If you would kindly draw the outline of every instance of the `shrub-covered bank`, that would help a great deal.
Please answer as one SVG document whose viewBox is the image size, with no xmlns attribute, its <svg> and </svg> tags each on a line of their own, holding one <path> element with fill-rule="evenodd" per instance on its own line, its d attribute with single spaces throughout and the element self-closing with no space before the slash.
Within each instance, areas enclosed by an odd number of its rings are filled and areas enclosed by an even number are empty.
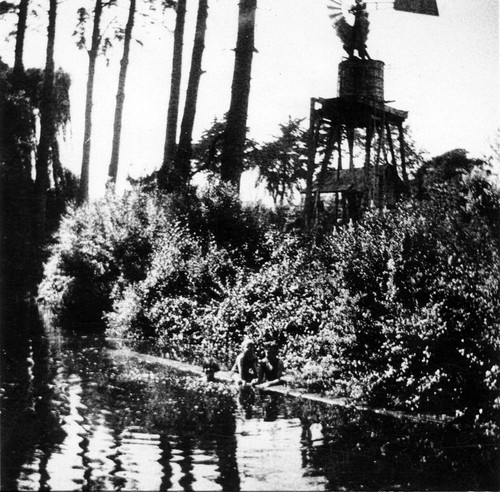
<svg viewBox="0 0 500 492">
<path fill-rule="evenodd" d="M 261 348 L 270 340 L 278 341 L 288 369 L 296 375 L 296 382 L 316 391 L 330 391 L 364 398 L 368 403 L 423 412 L 447 413 L 484 427 L 487 433 L 497 433 L 496 421 L 500 413 L 499 266 L 499 195 L 475 162 L 450 154 L 425 166 L 419 174 L 418 197 L 402 201 L 395 210 L 367 214 L 362 221 L 324 234 L 321 241 L 313 241 L 300 232 L 284 232 L 283 217 L 255 208 L 244 208 L 228 190 L 217 186 L 200 197 L 191 194 L 190 200 L 133 192 L 122 198 L 111 198 L 70 212 L 63 223 L 39 292 L 52 309 L 63 317 L 78 311 L 80 318 L 105 314 L 108 329 L 120 334 L 154 339 L 158 354 L 196 361 L 211 354 L 229 367 L 243 338 L 250 334 Z"/>
</svg>

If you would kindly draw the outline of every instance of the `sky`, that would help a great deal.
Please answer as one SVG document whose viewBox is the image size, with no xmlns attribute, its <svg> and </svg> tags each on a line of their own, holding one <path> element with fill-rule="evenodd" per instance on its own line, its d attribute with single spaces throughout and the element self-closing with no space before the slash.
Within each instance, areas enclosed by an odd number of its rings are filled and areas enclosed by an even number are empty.
<svg viewBox="0 0 500 492">
<path fill-rule="evenodd" d="M 436 17 L 395 11 L 384 4 L 370 11 L 370 33 L 367 44 L 370 56 L 385 62 L 385 98 L 391 106 L 410 112 L 407 120 L 417 145 L 434 156 L 455 148 L 463 148 L 478 157 L 488 153 L 490 142 L 500 125 L 499 58 L 498 39 L 499 23 L 498 0 L 437 0 L 440 15 Z M 307 127 L 310 97 L 337 97 L 337 68 L 345 54 L 328 17 L 327 0 L 258 0 L 255 41 L 257 51 L 254 55 L 248 121 L 250 136 L 261 142 L 272 140 L 278 133 L 278 125 L 292 118 L 304 118 Z M 137 177 L 157 170 L 162 161 L 168 103 L 175 16 L 170 12 L 162 16 L 162 21 L 151 25 L 145 16 L 140 15 L 134 31 L 141 43 L 133 43 L 127 82 L 118 185 L 123 185 L 127 175 Z M 215 118 L 221 118 L 229 108 L 237 28 L 238 0 L 209 0 L 208 25 L 194 134 L 195 141 Z M 60 0 L 55 56 L 57 65 L 70 73 L 72 80 L 71 97 L 72 119 L 63 148 L 63 164 L 76 173 L 80 172 L 83 136 L 85 92 L 88 64 L 87 53 L 77 50 L 72 34 L 77 19 L 76 10 L 87 0 Z M 101 57 L 97 66 L 91 157 L 91 196 L 100 196 L 104 191 L 111 150 L 112 130 L 121 46 L 117 45 L 110 54 L 109 64 Z M 45 59 L 46 35 L 46 17 L 42 15 L 30 20 L 31 28 L 27 34 L 25 52 L 25 67 L 43 67 Z M 188 74 L 197 6 L 197 0 L 188 0 L 184 52 L 184 83 L 181 90 L 184 95 Z M 14 43 L 12 39 L 0 47 L 0 57 L 10 65 L 13 61 Z M 257 199 L 260 191 L 254 188 L 250 176 L 243 184 L 243 199 Z M 120 7 L 111 15 L 126 18 L 128 1 L 121 0 Z M 13 24 L 4 19 L 0 31 L 4 37 Z M 185 103 L 182 98 L 180 109 L 180 117 Z"/>
</svg>

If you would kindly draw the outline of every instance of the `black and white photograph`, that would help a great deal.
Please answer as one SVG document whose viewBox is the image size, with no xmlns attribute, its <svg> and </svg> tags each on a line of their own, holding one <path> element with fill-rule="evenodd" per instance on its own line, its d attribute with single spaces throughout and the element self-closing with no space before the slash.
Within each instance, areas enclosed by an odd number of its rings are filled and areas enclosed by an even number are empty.
<svg viewBox="0 0 500 492">
<path fill-rule="evenodd" d="M 500 487 L 500 99 L 499 0 L 0 0 L 0 491 L 242 491 L 499 491 Z"/>
</svg>

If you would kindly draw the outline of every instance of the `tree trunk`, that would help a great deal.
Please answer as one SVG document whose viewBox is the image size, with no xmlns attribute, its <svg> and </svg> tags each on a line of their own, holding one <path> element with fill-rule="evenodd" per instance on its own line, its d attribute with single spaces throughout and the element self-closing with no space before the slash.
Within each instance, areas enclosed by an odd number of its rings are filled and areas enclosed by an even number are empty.
<svg viewBox="0 0 500 492">
<path fill-rule="evenodd" d="M 116 98 L 116 104 L 113 131 L 113 137 L 111 159 L 108 171 L 108 184 L 113 190 L 116 183 L 119 160 L 120 142 L 122 123 L 122 119 L 125 96 L 125 85 L 128 65 L 129 61 L 130 45 L 135 16 L 136 4 L 136 0 L 130 0 L 128 18 L 125 30 L 124 39 L 124 49 L 120 69 L 118 87 Z"/>
<path fill-rule="evenodd" d="M 91 144 L 92 120 L 93 92 L 94 86 L 95 68 L 100 41 L 100 23 L 103 6 L 102 0 L 96 0 L 94 14 L 94 19 L 91 46 L 89 53 L 89 65 L 86 96 L 85 119 L 83 149 L 79 195 L 80 202 L 87 201 L 89 196 L 89 171 Z"/>
<path fill-rule="evenodd" d="M 24 43 L 26 28 L 27 16 L 29 0 L 21 0 L 19 7 L 15 51 L 15 58 L 13 72 L 13 83 L 15 89 L 20 89 L 24 77 L 24 68 L 23 61 Z"/>
<path fill-rule="evenodd" d="M 202 73 L 202 59 L 205 46 L 205 38 L 208 10 L 208 0 L 199 0 L 196 29 L 194 40 L 189 79 L 186 95 L 186 99 L 180 134 L 178 149 L 176 154 L 175 169 L 177 175 L 181 186 L 187 186 L 190 175 L 190 160 L 192 152 L 192 135 L 196 110 L 199 84 Z"/>
<path fill-rule="evenodd" d="M 174 34 L 174 41 L 170 92 L 164 153 L 163 163 L 158 176 L 158 183 L 160 188 L 165 189 L 169 189 L 169 180 L 173 171 L 173 162 L 175 155 L 177 132 L 177 127 L 180 89 L 182 69 L 182 55 L 184 30 L 186 7 L 186 0 L 178 0 L 176 8 L 176 24 Z"/>
<path fill-rule="evenodd" d="M 238 187 L 243 169 L 244 150 L 246 135 L 246 127 L 251 76 L 252 61 L 254 50 L 255 13 L 257 5 L 257 0 L 240 0 L 238 19 L 238 30 L 230 107 L 227 118 L 227 122 L 221 159 L 221 179 Z"/>
<path fill-rule="evenodd" d="M 42 96 L 40 107 L 41 118 L 40 119 L 40 139 L 37 151 L 36 166 L 36 176 L 34 190 L 34 199 L 35 237 L 38 245 L 42 244 L 45 235 L 46 213 L 46 206 L 47 192 L 50 186 L 49 171 L 49 160 L 50 152 L 55 136 L 54 111 L 54 53 L 56 26 L 57 8 L 57 0 L 50 0 L 47 49 L 46 50 L 46 62 L 43 81 Z"/>
</svg>

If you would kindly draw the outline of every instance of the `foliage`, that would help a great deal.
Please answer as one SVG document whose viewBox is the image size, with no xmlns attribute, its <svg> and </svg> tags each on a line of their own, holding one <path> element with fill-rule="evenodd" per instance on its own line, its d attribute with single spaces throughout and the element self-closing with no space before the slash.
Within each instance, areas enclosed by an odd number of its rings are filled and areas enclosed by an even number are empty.
<svg viewBox="0 0 500 492">
<path fill-rule="evenodd" d="M 307 132 L 301 126 L 303 119 L 290 119 L 286 124 L 280 124 L 281 135 L 271 142 L 266 143 L 253 153 L 259 172 L 259 179 L 266 182 L 266 186 L 275 203 L 283 205 L 286 199 L 292 198 L 293 192 L 298 190 L 299 184 L 305 180 L 307 172 Z"/>
<path fill-rule="evenodd" d="M 224 248 L 235 257 L 239 258 L 244 266 L 257 267 L 268 254 L 264 244 L 264 233 L 270 226 L 274 219 L 266 209 L 259 206 L 243 206 L 238 195 L 230 185 L 221 183 L 207 187 L 201 195 L 201 222 L 198 228 L 192 230 L 207 237 L 213 237 L 216 243 Z"/>
<path fill-rule="evenodd" d="M 269 249 L 273 250 L 272 256 L 259 271 L 240 276 L 235 284 L 222 301 L 206 314 L 204 322 L 206 329 L 211 331 L 205 342 L 213 352 L 224 355 L 223 362 L 229 365 L 234 358 L 243 339 L 248 336 L 252 336 L 261 349 L 266 342 L 275 341 L 281 346 L 290 361 L 301 352 L 300 360 L 303 364 L 308 355 L 314 357 L 318 348 L 306 342 L 306 338 L 316 334 L 322 322 L 323 317 L 328 316 L 330 303 L 337 294 L 337 286 L 327 274 L 326 268 L 317 255 L 301 245 L 301 239 L 291 235 L 284 237 L 280 234 L 269 234 L 268 239 Z M 319 351 L 328 351 L 328 347 L 323 347 Z"/>
<path fill-rule="evenodd" d="M 203 267 L 204 262 L 216 262 L 219 255 L 216 244 L 222 247 L 220 255 L 227 258 L 228 264 L 236 260 L 243 265 L 256 265 L 260 259 L 261 213 L 244 208 L 233 193 L 223 186 L 211 188 L 199 197 L 194 194 L 187 196 L 146 194 L 139 190 L 133 190 L 121 198 L 109 196 L 102 200 L 69 211 L 62 223 L 51 251 L 51 256 L 45 268 L 45 278 L 40 287 L 40 295 L 53 311 L 62 316 L 78 317 L 87 320 L 100 319 L 103 313 L 111 310 L 112 295 L 117 298 L 130 283 L 143 280 L 148 276 L 152 277 L 147 281 L 154 281 L 154 277 L 168 274 L 162 261 L 181 247 L 180 257 L 189 262 L 184 274 L 195 275 L 195 268 L 208 268 L 208 264 Z M 210 266 L 214 272 L 219 268 L 215 264 Z M 194 292 L 189 289 L 183 294 L 190 295 Z M 195 257 L 188 261 L 190 254 Z M 181 268 L 180 264 L 171 268 Z"/>
<path fill-rule="evenodd" d="M 111 308 L 111 288 L 120 289 L 130 281 L 142 279 L 155 237 L 164 222 L 161 210 L 157 205 L 154 198 L 135 193 L 130 193 L 121 198 L 109 197 L 76 209 L 70 209 L 62 221 L 55 243 L 51 248 L 51 256 L 45 267 L 44 279 L 39 289 L 39 295 L 54 312 L 63 318 L 69 316 L 85 321 L 99 320 L 103 312 Z"/>
<path fill-rule="evenodd" d="M 148 264 L 144 279 L 131 284 L 122 292 L 115 296 L 114 311 L 107 316 L 109 326 L 116 332 L 128 331 L 143 336 L 154 336 L 159 352 L 175 358 L 202 359 L 206 350 L 218 350 L 215 346 L 205 343 L 211 336 L 212 308 L 220 303 L 237 278 L 242 278 L 264 261 L 268 252 L 262 231 L 270 219 L 258 209 L 244 208 L 230 186 L 222 184 L 208 188 L 200 197 L 200 215 L 191 216 L 192 221 L 170 221 L 165 224 L 153 247 L 154 252 Z"/>
<path fill-rule="evenodd" d="M 393 210 L 368 212 L 362 220 L 324 235 L 322 241 L 312 240 L 302 234 L 281 231 L 273 225 L 276 218 L 258 209 L 244 209 L 228 187 L 213 187 L 183 206 L 186 213 L 172 197 L 154 204 L 149 221 L 160 225 L 146 239 L 148 256 L 138 249 L 137 276 L 121 274 L 130 260 L 117 261 L 110 240 L 103 241 L 103 228 L 88 210 L 80 217 L 81 227 L 71 226 L 76 238 L 65 247 L 77 258 L 85 254 L 88 265 L 100 264 L 105 273 L 114 265 L 123 265 L 107 277 L 90 274 L 106 283 L 106 293 L 113 291 L 114 309 L 107 319 L 112 330 L 154 337 L 157 352 L 173 357 L 195 360 L 210 355 L 229 368 L 245 336 L 254 337 L 259 352 L 270 341 L 277 342 L 289 372 L 295 375 L 295 383 L 314 390 L 361 398 L 370 404 L 421 412 L 444 413 L 483 426 L 486 433 L 498 434 L 495 420 L 499 413 L 500 338 L 498 322 L 500 318 L 499 253 L 500 195 L 483 165 L 456 151 L 432 160 L 418 175 L 420 195 L 405 201 Z M 115 220 L 127 208 L 133 218 L 136 205 L 115 205 L 107 221 Z M 142 227 L 130 242 L 134 243 L 142 236 Z"/>
<path fill-rule="evenodd" d="M 342 370 L 346 377 L 356 378 L 364 388 L 366 396 L 371 403 L 439 413 L 455 409 L 458 415 L 480 420 L 499 410 L 498 386 L 500 291 L 499 287 L 498 228 L 499 194 L 478 168 L 473 173 L 449 172 L 449 155 L 433 163 L 433 175 L 446 176 L 446 180 L 429 181 L 426 201 L 414 200 L 401 205 L 395 212 L 370 215 L 354 229 L 337 232 L 331 239 L 332 255 L 342 262 L 343 277 L 351 295 L 359 298 L 351 319 L 353 336 L 342 349 Z"/>
<path fill-rule="evenodd" d="M 115 16 L 99 38 L 99 44 L 97 48 L 98 54 L 102 54 L 106 59 L 107 64 L 109 64 L 109 53 L 114 47 L 113 40 L 123 41 L 123 28 L 116 22 L 116 18 Z M 92 16 L 84 6 L 77 9 L 77 22 L 73 34 L 77 48 L 83 50 L 88 50 L 88 39 L 87 32 L 89 29 L 88 24 L 92 17 Z M 101 5 L 106 8 L 111 8 L 116 6 L 118 0 L 108 0 Z M 106 35 L 109 30 L 110 34 Z"/>
<path fill-rule="evenodd" d="M 115 301 L 114 312 L 108 315 L 109 326 L 116 331 L 139 331 L 140 336 L 155 336 L 158 351 L 171 357 L 185 359 L 197 355 L 201 358 L 204 355 L 199 353 L 200 344 L 205 334 L 197 322 L 204 309 L 212 302 L 220 301 L 228 283 L 232 282 L 237 270 L 226 251 L 218 249 L 212 241 L 207 248 L 203 248 L 200 242 L 183 227 L 173 223 L 158 239 L 157 245 L 144 279 L 129 286 Z"/>
<path fill-rule="evenodd" d="M 209 129 L 204 130 L 198 142 L 194 144 L 192 150 L 193 166 L 192 175 L 202 172 L 206 172 L 212 178 L 220 176 L 221 168 L 221 156 L 224 139 L 224 134 L 226 126 L 226 116 L 220 120 L 215 117 Z M 247 137 L 245 141 L 244 156 L 243 154 L 244 171 L 253 167 L 252 153 L 256 146 L 256 142 Z"/>
<path fill-rule="evenodd" d="M 12 69 L 0 61 L 0 112 L 3 116 L 0 120 L 0 145 L 1 219 L 4 232 L 1 239 L 2 261 L 2 286 L 6 295 L 24 297 L 40 279 L 43 251 L 37 250 L 33 225 L 34 216 L 38 213 L 34 208 L 34 181 L 32 177 L 37 149 L 37 127 L 39 120 L 42 91 L 43 69 L 28 69 L 18 82 L 21 89 L 15 89 Z M 65 206 L 74 196 L 74 176 L 68 171 L 62 171 L 57 153 L 54 149 L 51 156 L 54 180 L 59 179 L 47 192 L 47 203 L 46 220 L 49 232 L 55 230 Z M 53 110 L 56 129 L 63 133 L 70 117 L 69 94 L 70 77 L 59 69 L 55 75 L 55 101 Z M 58 147 L 55 141 L 54 148 Z"/>
</svg>

